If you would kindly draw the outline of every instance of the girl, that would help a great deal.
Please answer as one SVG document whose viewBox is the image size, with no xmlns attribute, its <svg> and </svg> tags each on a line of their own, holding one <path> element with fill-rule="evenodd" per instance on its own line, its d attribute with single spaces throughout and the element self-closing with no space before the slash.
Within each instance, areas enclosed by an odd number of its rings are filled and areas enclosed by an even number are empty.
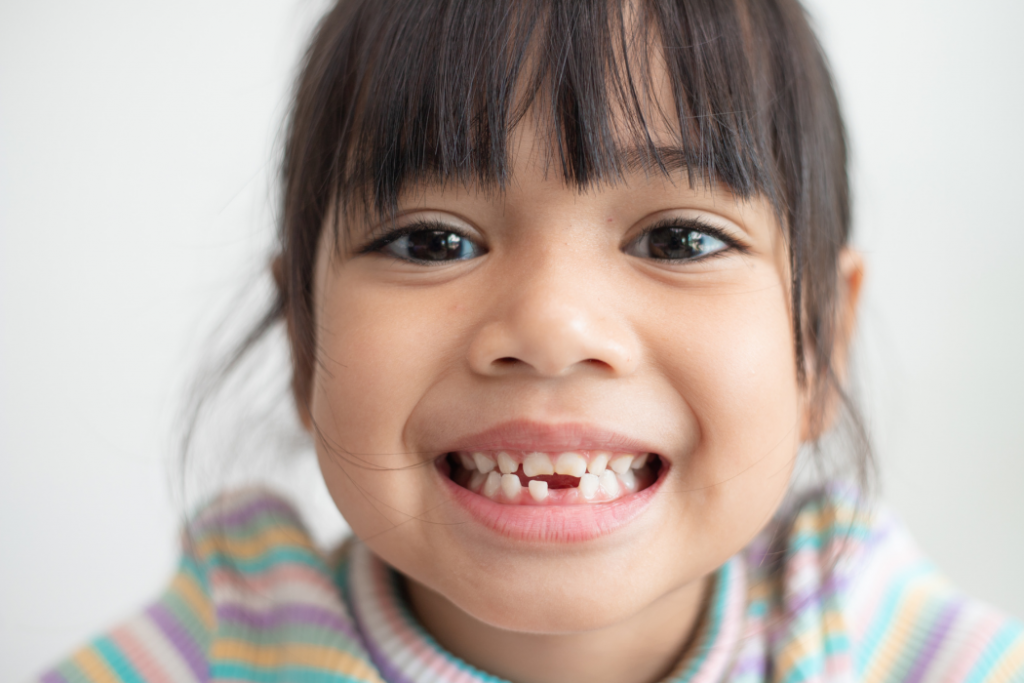
<svg viewBox="0 0 1024 683">
<path fill-rule="evenodd" d="M 315 441 L 323 480 L 356 536 L 330 557 L 320 557 L 288 504 L 258 489 L 221 497 L 189 524 L 180 572 L 160 601 L 41 677 L 47 681 L 417 681 L 1018 680 L 1024 677 L 1024 633 L 1020 626 L 958 595 L 918 556 L 901 529 L 847 486 L 793 487 L 798 450 L 845 428 L 855 470 L 866 484 L 869 458 L 842 384 L 863 269 L 850 248 L 845 138 L 827 67 L 799 6 L 787 0 L 727 2 L 380 2 L 341 0 L 318 27 L 296 88 L 284 163 L 280 250 L 272 265 L 279 296 L 250 339 L 282 323 L 291 342 L 293 392 L 300 419 Z"/>
</svg>

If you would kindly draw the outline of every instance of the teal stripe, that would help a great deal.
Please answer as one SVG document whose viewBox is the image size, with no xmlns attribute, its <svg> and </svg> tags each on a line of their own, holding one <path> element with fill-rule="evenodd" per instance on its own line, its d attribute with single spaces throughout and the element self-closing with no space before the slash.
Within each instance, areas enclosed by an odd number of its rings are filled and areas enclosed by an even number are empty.
<svg viewBox="0 0 1024 683">
<path fill-rule="evenodd" d="M 679 677 L 674 679 L 674 683 L 682 683 L 691 679 L 696 672 L 702 667 L 712 649 L 716 646 L 721 629 L 728 598 L 729 589 L 734 580 L 735 567 L 734 563 L 738 560 L 734 558 L 722 566 L 716 574 L 714 590 L 710 606 L 708 624 L 707 628 L 700 638 L 698 647 L 694 648 L 694 654 Z"/>
<path fill-rule="evenodd" d="M 98 653 L 102 657 L 123 683 L 145 683 L 145 681 L 112 640 L 106 637 L 102 637 L 95 642 L 94 646 Z"/>
<path fill-rule="evenodd" d="M 225 679 L 238 682 L 253 683 L 279 683 L 283 681 L 300 681 L 304 683 L 367 683 L 367 679 L 355 677 L 327 670 L 295 666 L 276 667 L 272 669 L 266 669 L 254 668 L 246 664 L 231 662 L 216 662 L 211 668 L 211 678 L 215 680 Z"/>
<path fill-rule="evenodd" d="M 840 539 L 865 542 L 872 536 L 872 530 L 855 521 L 850 524 L 841 527 L 835 526 L 830 526 L 817 530 L 799 530 L 788 540 L 787 551 L 790 556 L 802 551 L 820 553 L 823 545 L 822 541 L 829 542 Z"/>
<path fill-rule="evenodd" d="M 981 683 L 986 679 L 1016 639 L 1024 636 L 1024 632 L 1016 625 L 1011 622 L 1004 625 L 996 635 L 989 643 L 968 675 L 964 680 L 964 683 Z"/>
<path fill-rule="evenodd" d="M 226 569 L 234 571 L 239 571 L 244 574 L 259 574 L 286 564 L 299 564 L 304 565 L 320 573 L 327 573 L 323 561 L 315 555 L 304 549 L 271 546 L 264 552 L 254 558 L 246 559 L 233 557 L 217 552 L 207 558 L 205 564 L 211 568 Z"/>
<path fill-rule="evenodd" d="M 919 562 L 907 569 L 903 576 L 892 583 L 886 592 L 886 596 L 865 634 L 862 640 L 860 648 L 856 651 L 858 669 L 861 674 L 867 671 L 870 663 L 876 655 L 877 650 L 883 638 L 892 622 L 893 616 L 904 601 L 907 585 L 934 572 L 929 562 Z"/>
</svg>

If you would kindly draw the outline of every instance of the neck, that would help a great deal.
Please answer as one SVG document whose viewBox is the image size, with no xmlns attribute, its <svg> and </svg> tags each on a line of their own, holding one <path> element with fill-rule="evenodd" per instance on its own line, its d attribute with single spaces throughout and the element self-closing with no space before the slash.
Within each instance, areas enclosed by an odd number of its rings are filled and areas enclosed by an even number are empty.
<svg viewBox="0 0 1024 683">
<path fill-rule="evenodd" d="M 567 680 L 586 680 L 592 683 L 653 683 L 666 677 L 684 656 L 697 631 L 710 582 L 710 577 L 683 586 L 623 621 L 595 630 L 562 634 L 542 634 L 507 631 L 480 622 L 425 586 L 406 579 L 412 609 L 424 627 L 445 649 L 483 671 L 517 683 L 562 683 Z"/>
</svg>

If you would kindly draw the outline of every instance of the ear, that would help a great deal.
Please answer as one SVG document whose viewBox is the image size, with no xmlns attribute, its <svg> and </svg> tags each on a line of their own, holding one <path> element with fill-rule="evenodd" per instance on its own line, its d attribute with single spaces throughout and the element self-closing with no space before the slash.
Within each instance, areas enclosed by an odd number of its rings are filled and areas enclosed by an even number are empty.
<svg viewBox="0 0 1024 683">
<path fill-rule="evenodd" d="M 296 329 L 294 313 L 290 304 L 283 256 L 279 254 L 272 259 L 270 268 L 279 299 L 282 303 L 282 314 L 286 325 L 287 335 L 292 363 L 292 377 L 291 386 L 294 400 L 300 422 L 307 432 L 312 432 L 312 419 L 309 411 L 308 380 L 302 375 L 305 373 L 304 364 L 300 361 L 301 353 Z"/>
<path fill-rule="evenodd" d="M 839 384 L 845 385 L 848 372 L 849 353 L 856 327 L 858 311 L 864 276 L 864 263 L 862 255 L 850 246 L 842 248 L 838 258 L 836 290 L 835 322 L 832 356 L 832 369 Z M 821 398 L 823 404 L 819 412 L 809 403 L 804 407 L 801 434 L 801 440 L 805 442 L 816 440 L 831 428 L 836 418 L 839 396 L 831 390 L 828 395 Z M 810 373 L 814 365 L 813 360 L 808 359 L 807 369 Z M 807 401 L 814 401 L 813 397 L 808 397 Z"/>
<path fill-rule="evenodd" d="M 836 322 L 836 335 L 833 353 L 833 366 L 837 377 L 844 385 L 847 377 L 849 351 L 856 328 L 859 304 L 864 276 L 864 262 L 861 253 L 848 246 L 840 252 L 838 263 Z"/>
</svg>

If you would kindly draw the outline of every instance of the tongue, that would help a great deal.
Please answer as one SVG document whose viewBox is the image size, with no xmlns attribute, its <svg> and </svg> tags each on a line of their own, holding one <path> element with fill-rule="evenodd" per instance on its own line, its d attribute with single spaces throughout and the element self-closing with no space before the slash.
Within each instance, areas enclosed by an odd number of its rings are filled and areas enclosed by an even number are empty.
<svg viewBox="0 0 1024 683">
<path fill-rule="evenodd" d="M 547 483 L 549 489 L 555 489 L 574 488 L 579 485 L 580 479 L 569 475 L 540 475 L 532 477 L 526 477 L 521 470 L 516 473 L 523 487 L 528 486 L 530 481 L 543 481 Z"/>
</svg>

